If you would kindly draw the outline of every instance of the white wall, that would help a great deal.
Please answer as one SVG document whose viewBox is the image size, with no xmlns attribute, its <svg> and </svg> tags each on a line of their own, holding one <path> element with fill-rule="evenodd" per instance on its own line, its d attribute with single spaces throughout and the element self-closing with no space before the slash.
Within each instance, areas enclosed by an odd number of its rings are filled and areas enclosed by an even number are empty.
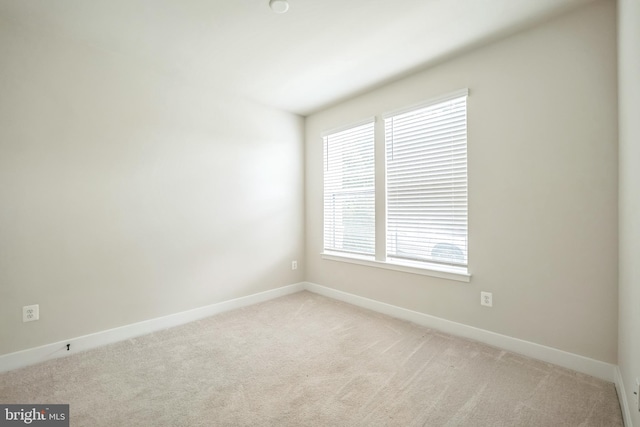
<svg viewBox="0 0 640 427">
<path fill-rule="evenodd" d="M 369 298 L 612 363 L 617 361 L 617 186 L 616 10 L 615 1 L 603 0 L 509 38 L 461 56 L 308 117 L 306 121 L 306 184 L 307 280 Z M 406 106 L 465 87 L 470 89 L 468 109 L 469 217 L 471 283 L 464 283 L 322 259 L 322 131 L 386 111 Z M 494 308 L 479 306 L 480 290 L 494 292 Z"/>
<path fill-rule="evenodd" d="M 302 281 L 304 270 L 290 271 L 290 261 L 303 257 L 303 122 L 302 118 L 194 87 L 157 72 L 150 64 L 143 64 L 69 40 L 2 21 L 0 31 L 0 354 L 11 352 L 186 310 Z M 22 305 L 40 304 L 41 321 L 22 324 Z"/>
<path fill-rule="evenodd" d="M 634 426 L 640 426 L 640 413 L 635 405 L 635 399 L 633 393 L 636 378 L 640 378 L 640 193 L 640 0 L 620 0 L 618 13 L 619 95 L 619 204 L 619 330 L 618 361 Z"/>
</svg>

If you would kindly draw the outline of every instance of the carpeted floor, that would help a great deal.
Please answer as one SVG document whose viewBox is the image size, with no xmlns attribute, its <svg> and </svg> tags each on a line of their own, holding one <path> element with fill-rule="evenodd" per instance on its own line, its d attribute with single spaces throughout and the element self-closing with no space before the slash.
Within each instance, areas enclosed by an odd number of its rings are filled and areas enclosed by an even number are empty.
<svg viewBox="0 0 640 427">
<path fill-rule="evenodd" d="M 58 359 L 0 375 L 0 403 L 70 403 L 71 426 L 493 426 L 623 426 L 614 385 L 589 376 L 338 302 L 307 292 L 299 293 L 131 340 Z"/>
</svg>

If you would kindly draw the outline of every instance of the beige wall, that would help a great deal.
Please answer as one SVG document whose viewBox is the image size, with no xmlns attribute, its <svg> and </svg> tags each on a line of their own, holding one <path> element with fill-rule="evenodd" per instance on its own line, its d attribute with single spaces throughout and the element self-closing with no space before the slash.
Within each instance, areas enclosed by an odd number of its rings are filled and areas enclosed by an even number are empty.
<svg viewBox="0 0 640 427">
<path fill-rule="evenodd" d="M 306 187 L 307 277 L 309 281 L 384 302 L 612 363 L 617 361 L 617 213 L 616 10 L 614 0 L 599 1 L 530 30 L 472 52 L 308 117 L 306 121 Z M 465 87 L 470 89 L 468 109 L 469 217 L 471 283 L 465 283 L 332 261 L 322 260 L 322 131 L 386 111 L 406 106 Z M 480 290 L 493 292 L 494 307 L 489 309 L 479 305 Z"/>
<path fill-rule="evenodd" d="M 303 279 L 466 324 L 615 363 L 617 336 L 617 200 L 615 3 L 603 0 L 546 24 L 462 56 L 309 117 L 306 121 L 306 229 L 303 225 L 303 123 L 299 117 L 198 88 L 161 73 L 152 66 L 7 22 L 0 22 L 0 348 L 2 354 L 157 317 L 293 283 Z M 472 281 L 465 283 L 322 260 L 322 149 L 320 131 L 464 87 L 469 87 L 470 265 Z M 638 374 L 638 346 L 630 337 L 639 327 L 638 315 L 627 304 L 638 300 L 637 269 L 630 260 L 640 241 L 631 218 L 638 217 L 637 178 L 626 159 L 637 158 L 637 124 L 621 125 L 621 228 L 629 238 L 621 240 L 620 363 L 629 392 L 631 377 Z M 21 306 L 40 303 L 41 321 L 21 323 Z M 637 61 L 630 39 L 637 41 L 637 19 L 626 33 L 627 61 Z M 629 96 L 621 101 L 622 115 L 638 111 L 638 96 Z M 480 290 L 494 292 L 494 307 L 490 310 L 479 305 Z M 290 271 L 290 260 L 302 258 L 306 233 L 306 261 L 297 272 Z M 627 77 L 623 87 L 637 88 L 637 80 Z M 620 0 L 630 7 L 637 7 L 637 0 Z"/>
<path fill-rule="evenodd" d="M 620 237 L 619 260 L 619 330 L 618 361 L 634 426 L 640 426 L 640 413 L 635 403 L 634 391 L 636 378 L 640 378 L 640 183 L 640 0 L 619 0 L 619 46 L 619 115 L 620 119 L 619 136 L 620 151 L 619 156 L 619 231 Z"/>
<path fill-rule="evenodd" d="M 193 87 L 156 71 L 151 65 L 141 63 L 68 40 L 5 22 L 0 25 L 0 354 L 11 352 L 186 310 L 302 281 L 304 270 L 290 270 L 290 261 L 303 257 L 303 120 L 299 117 Z M 40 304 L 41 321 L 22 324 L 22 305 Z"/>
</svg>

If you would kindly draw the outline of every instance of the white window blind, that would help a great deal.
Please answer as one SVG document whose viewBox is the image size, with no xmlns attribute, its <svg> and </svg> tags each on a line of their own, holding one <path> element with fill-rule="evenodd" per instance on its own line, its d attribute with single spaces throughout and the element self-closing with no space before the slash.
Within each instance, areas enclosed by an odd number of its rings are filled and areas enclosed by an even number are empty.
<svg viewBox="0 0 640 427">
<path fill-rule="evenodd" d="M 375 255 L 375 204 L 374 171 L 374 121 L 370 120 L 363 124 L 355 125 L 345 130 L 324 134 L 324 250 L 367 255 Z"/>
<path fill-rule="evenodd" d="M 467 266 L 467 153 L 466 92 L 456 94 L 428 105 L 385 115 L 387 207 L 387 257 L 399 259 L 460 266 Z"/>
</svg>

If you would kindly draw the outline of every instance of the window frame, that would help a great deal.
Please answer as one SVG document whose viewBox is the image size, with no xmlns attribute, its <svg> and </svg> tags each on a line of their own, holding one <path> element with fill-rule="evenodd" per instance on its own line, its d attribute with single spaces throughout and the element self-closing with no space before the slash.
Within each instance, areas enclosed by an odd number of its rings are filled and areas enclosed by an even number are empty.
<svg viewBox="0 0 640 427">
<path fill-rule="evenodd" d="M 469 97 L 469 90 L 465 88 L 426 100 L 422 102 L 380 114 L 374 117 L 363 120 L 322 133 L 323 141 L 325 136 L 330 133 L 361 125 L 374 120 L 375 124 L 374 138 L 375 186 L 374 190 L 375 198 L 375 256 L 368 256 L 344 253 L 323 249 L 321 256 L 323 260 L 348 263 L 446 279 L 462 282 L 470 282 L 471 276 L 469 269 L 469 252 L 467 246 L 467 264 L 462 266 L 434 263 L 426 261 L 413 261 L 387 257 L 387 182 L 386 147 L 384 123 L 385 119 L 393 116 L 465 96 Z M 324 189 L 323 193 L 323 223 L 322 234 L 324 248 Z M 465 113 L 468 117 L 469 103 L 467 98 Z M 467 242 L 469 242 L 469 229 L 467 224 Z M 466 156 L 468 161 L 468 145 L 466 146 Z M 466 123 L 467 135 L 468 133 L 468 118 Z M 323 184 L 324 182 L 324 166 L 323 168 Z M 467 192 L 467 204 L 469 199 Z"/>
</svg>

